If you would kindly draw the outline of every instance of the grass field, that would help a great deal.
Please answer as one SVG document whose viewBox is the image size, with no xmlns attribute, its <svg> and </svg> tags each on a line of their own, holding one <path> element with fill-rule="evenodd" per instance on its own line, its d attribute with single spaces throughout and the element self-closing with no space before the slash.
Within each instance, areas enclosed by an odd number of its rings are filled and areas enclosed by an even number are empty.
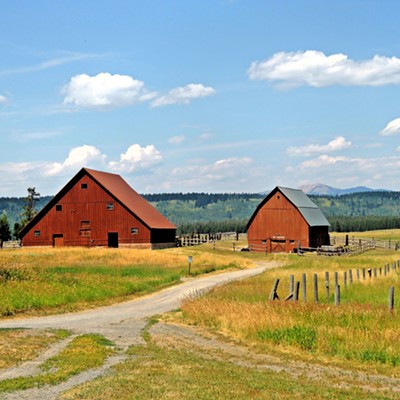
<svg viewBox="0 0 400 400">
<path fill-rule="evenodd" d="M 125 249 L 83 248 L 61 248 L 6 250 L 0 251 L 0 315 L 4 317 L 22 313 L 50 313 L 70 311 L 123 300 L 147 293 L 175 283 L 188 274 L 188 254 L 192 255 L 191 274 L 195 275 L 232 268 L 245 268 L 253 264 L 249 257 L 243 257 L 227 249 L 213 251 L 197 248 L 180 248 L 158 251 Z"/>
<path fill-rule="evenodd" d="M 186 323 L 204 326 L 236 340 L 258 346 L 260 350 L 298 358 L 304 360 L 312 360 L 325 363 L 375 370 L 400 376 L 400 276 L 398 271 L 372 278 L 361 279 L 344 289 L 342 283 L 342 304 L 334 307 L 332 289 L 329 300 L 325 295 L 324 272 L 329 271 L 331 275 L 337 271 L 342 280 L 344 270 L 377 267 L 394 262 L 400 256 L 393 252 L 373 251 L 354 257 L 306 257 L 288 256 L 288 262 L 284 268 L 267 272 L 261 276 L 240 282 L 236 282 L 216 289 L 200 298 L 189 300 L 182 305 L 183 313 L 181 317 Z M 277 301 L 271 302 L 267 300 L 275 278 L 282 279 L 278 291 L 282 299 L 289 293 L 289 275 L 294 274 L 296 280 L 300 281 L 302 273 L 306 273 L 307 281 L 311 284 L 314 273 L 319 274 L 319 303 L 315 304 L 309 287 L 308 301 L 291 302 Z M 388 294 L 390 285 L 398 288 L 394 314 L 388 313 Z"/>
<path fill-rule="evenodd" d="M 337 371 L 334 379 L 321 380 L 270 370 L 247 364 L 241 359 L 237 362 L 219 352 L 209 353 L 181 347 L 180 343 L 161 346 L 146 334 L 147 345 L 130 347 L 127 361 L 120 364 L 106 376 L 73 389 L 62 395 L 63 399 L 111 400 L 168 398 L 181 399 L 290 399 L 305 398 L 315 400 L 397 400 L 400 393 L 385 388 L 385 383 L 362 382 L 363 389 L 354 385 L 352 375 L 341 376 L 341 369 L 400 378 L 400 275 L 398 270 L 376 277 L 357 280 L 355 270 L 365 268 L 378 268 L 400 259 L 400 251 L 372 251 L 356 256 L 331 257 L 253 254 L 232 251 L 232 242 L 224 242 L 215 250 L 212 245 L 154 251 L 136 251 L 120 249 L 24 249 L 20 251 L 4 251 L 0 253 L 0 309 L 4 316 L 21 313 L 43 314 L 80 309 L 123 300 L 146 293 L 176 282 L 188 274 L 188 255 L 193 256 L 192 271 L 193 275 L 232 268 L 247 268 L 257 262 L 278 260 L 285 265 L 267 271 L 260 276 L 218 287 L 206 294 L 185 301 L 179 312 L 169 314 L 166 318 L 179 324 L 199 327 L 234 345 L 239 344 L 255 354 L 276 356 L 284 363 L 302 363 L 333 368 Z M 74 339 L 64 351 L 44 364 L 42 373 L 34 377 L 0 382 L 0 392 L 60 382 L 77 373 L 101 365 L 114 350 L 104 338 L 94 335 L 84 335 Z M 50 344 L 65 337 L 66 331 L 45 331 L 0 330 L 0 370 L 33 358 Z M 305 272 L 309 285 L 306 302 L 267 301 L 275 278 L 281 279 L 277 294 L 282 298 L 288 294 L 290 274 L 298 281 Z M 341 306 L 333 305 L 333 291 L 325 298 L 324 271 L 329 271 L 332 282 L 334 272 L 338 272 L 342 290 Z M 319 275 L 319 304 L 314 303 L 311 286 L 313 274 Z M 390 285 L 395 287 L 395 312 L 388 313 L 388 292 Z M 344 288 L 343 273 L 354 270 L 354 283 Z M 381 233 L 396 239 L 400 232 Z M 246 243 L 237 243 L 238 248 Z"/>
</svg>

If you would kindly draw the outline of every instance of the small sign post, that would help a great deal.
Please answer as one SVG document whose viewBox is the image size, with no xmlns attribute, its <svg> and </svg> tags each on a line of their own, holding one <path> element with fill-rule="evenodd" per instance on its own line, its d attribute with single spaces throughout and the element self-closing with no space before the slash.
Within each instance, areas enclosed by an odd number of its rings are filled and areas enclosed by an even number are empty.
<svg viewBox="0 0 400 400">
<path fill-rule="evenodd" d="M 191 274 L 191 266 L 193 258 L 192 256 L 188 256 L 188 273 L 190 277 Z"/>
</svg>

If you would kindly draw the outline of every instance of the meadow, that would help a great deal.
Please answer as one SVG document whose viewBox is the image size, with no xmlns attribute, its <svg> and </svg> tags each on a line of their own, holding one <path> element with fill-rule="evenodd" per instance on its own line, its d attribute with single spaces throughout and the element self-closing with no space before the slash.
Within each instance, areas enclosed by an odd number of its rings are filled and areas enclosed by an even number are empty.
<svg viewBox="0 0 400 400">
<path fill-rule="evenodd" d="M 188 275 L 188 255 L 192 256 L 191 274 L 196 275 L 236 268 L 248 268 L 256 263 L 278 261 L 280 265 L 256 277 L 220 286 L 205 294 L 185 300 L 178 311 L 159 317 L 162 321 L 199 330 L 207 337 L 217 338 L 219 343 L 244 348 L 250 358 L 234 357 L 219 350 L 197 349 L 192 341 L 186 345 L 179 339 L 158 342 L 147 330 L 142 334 L 147 344 L 133 346 L 128 350 L 127 359 L 119 364 L 106 376 L 67 391 L 60 399 L 142 399 L 165 398 L 188 399 L 290 399 L 304 397 L 315 400 L 335 399 L 398 399 L 399 393 L 383 381 L 368 380 L 377 374 L 386 379 L 400 378 L 400 275 L 398 269 L 370 278 L 354 278 L 353 284 L 343 285 L 344 272 L 383 267 L 400 259 L 400 251 L 376 250 L 353 256 L 326 257 L 310 254 L 300 257 L 294 254 L 254 254 L 231 250 L 246 246 L 244 242 L 225 241 L 214 248 L 213 244 L 156 251 L 117 249 L 26 249 L 0 252 L 0 308 L 5 319 L 7 315 L 34 314 L 40 315 L 82 309 L 129 299 L 175 283 Z M 44 364 L 40 375 L 31 378 L 7 380 L 0 384 L 0 392 L 61 382 L 78 373 L 101 365 L 115 350 L 103 337 L 77 336 L 64 351 Z M 34 358 L 52 343 L 62 340 L 70 333 L 63 331 L 0 330 L 0 370 Z M 276 357 L 284 365 L 310 365 L 313 372 L 326 368 L 333 372 L 320 379 L 284 370 L 279 372 L 263 367 L 257 356 Z M 299 282 L 305 273 L 309 284 L 306 301 L 267 300 L 275 279 L 280 278 L 278 293 L 281 299 L 288 295 L 291 275 Z M 333 302 L 333 289 L 327 299 L 324 284 L 324 272 L 328 270 L 332 279 L 337 271 L 342 287 L 341 305 L 335 306 Z M 314 302 L 311 283 L 314 273 L 319 275 L 319 303 Z M 395 286 L 395 306 L 393 314 L 388 312 L 388 289 Z M 399 232 L 381 232 L 382 237 L 400 238 Z M 365 373 L 366 378 L 356 378 L 356 373 Z M 86 349 L 94 354 L 89 358 Z"/>
<path fill-rule="evenodd" d="M 125 300 L 154 291 L 179 282 L 181 278 L 188 275 L 188 255 L 192 255 L 191 276 L 232 268 L 245 268 L 252 265 L 250 257 L 244 258 L 228 250 L 221 249 L 212 254 L 192 248 L 178 248 L 159 251 L 123 249 L 93 248 L 40 248 L 32 249 L 24 248 L 15 250 L 1 250 L 0 255 L 0 315 L 5 317 L 23 313 L 38 314 L 59 313 L 93 307 Z"/>
<path fill-rule="evenodd" d="M 382 267 L 399 259 L 399 253 L 386 251 L 371 251 L 361 255 L 348 257 L 287 256 L 286 265 L 278 269 L 268 271 L 261 276 L 220 287 L 201 297 L 188 300 L 182 305 L 182 313 L 178 316 L 186 323 L 204 327 L 234 340 L 255 346 L 262 352 L 325 364 L 366 369 L 388 373 L 400 377 L 400 286 L 400 274 L 398 269 L 387 274 L 378 275 L 376 278 L 356 279 L 354 273 L 354 283 L 344 288 L 343 279 L 345 271 L 367 268 Z M 319 275 L 319 302 L 315 304 L 311 284 L 306 301 L 300 300 L 296 302 L 279 300 L 267 301 L 275 278 L 281 279 L 278 289 L 279 298 L 285 298 L 289 293 L 290 275 L 294 275 L 296 281 L 300 281 L 304 272 L 310 284 L 315 273 Z M 336 271 L 339 275 L 342 287 L 341 302 L 340 306 L 334 306 L 332 288 L 327 299 L 324 278 L 325 271 L 329 271 L 331 278 Z M 395 310 L 393 314 L 388 312 L 388 293 L 391 286 L 396 287 Z"/>
</svg>

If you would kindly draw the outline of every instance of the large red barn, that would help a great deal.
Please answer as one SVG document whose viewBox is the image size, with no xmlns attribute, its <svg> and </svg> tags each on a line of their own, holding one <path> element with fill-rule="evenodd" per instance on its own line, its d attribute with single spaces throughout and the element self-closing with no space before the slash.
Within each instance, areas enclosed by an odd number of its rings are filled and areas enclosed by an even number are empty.
<svg viewBox="0 0 400 400">
<path fill-rule="evenodd" d="M 22 246 L 91 246 L 161 248 L 175 246 L 176 227 L 148 202 L 127 184 L 120 175 L 82 168 L 65 186 L 21 231 Z"/>
<path fill-rule="evenodd" d="M 247 233 L 249 248 L 251 251 L 268 252 L 290 252 L 295 250 L 298 246 L 316 248 L 322 245 L 329 244 L 329 223 L 317 205 L 310 200 L 301 190 L 293 189 L 282 187 L 275 187 L 264 199 L 258 206 L 247 224 Z"/>
</svg>

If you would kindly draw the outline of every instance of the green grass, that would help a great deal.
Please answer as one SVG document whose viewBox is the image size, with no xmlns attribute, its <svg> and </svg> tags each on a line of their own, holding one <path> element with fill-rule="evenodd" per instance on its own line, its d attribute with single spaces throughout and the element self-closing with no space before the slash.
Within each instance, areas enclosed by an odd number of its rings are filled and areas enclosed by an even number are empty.
<svg viewBox="0 0 400 400">
<path fill-rule="evenodd" d="M 64 400 L 75 400 L 79 399 L 94 400 L 174 399 L 179 400 L 244 400 L 253 399 L 284 400 L 305 398 L 311 400 L 365 400 L 369 399 L 384 400 L 393 400 L 399 398 L 397 393 L 369 393 L 357 388 L 336 388 L 331 381 L 315 380 L 310 380 L 300 376 L 296 378 L 284 372 L 279 373 L 251 366 L 244 367 L 225 360 L 216 360 L 211 357 L 175 349 L 165 349 L 150 343 L 146 346 L 133 347 L 130 352 L 132 359 L 117 366 L 115 373 L 110 376 L 101 378 L 71 390 L 60 396 Z"/>
<path fill-rule="evenodd" d="M 199 298 L 186 301 L 182 306 L 183 313 L 181 317 L 185 323 L 200 325 L 228 336 L 259 347 L 263 351 L 309 360 L 326 363 L 328 359 L 330 363 L 343 367 L 365 368 L 400 376 L 400 294 L 400 271 L 392 271 L 386 276 L 356 280 L 354 272 L 354 283 L 346 288 L 343 283 L 343 273 L 351 269 L 369 267 L 381 267 L 398 259 L 398 253 L 383 251 L 375 251 L 355 257 L 308 257 L 288 256 L 288 262 L 284 267 L 268 271 L 260 276 L 219 287 Z M 296 281 L 300 281 L 303 273 L 307 276 L 308 290 L 306 303 L 302 299 L 300 290 L 300 302 L 268 301 L 268 297 L 275 278 L 280 278 L 278 293 L 282 300 L 289 294 L 289 278 L 293 273 Z M 335 271 L 339 273 L 339 279 L 341 286 L 341 303 L 339 307 L 333 304 L 333 277 Z M 319 304 L 314 304 L 312 278 L 316 272 L 319 277 Z M 388 310 L 388 295 L 390 286 L 395 286 L 395 310 L 392 315 Z M 326 299 L 324 271 L 330 272 L 330 299 Z"/>
<path fill-rule="evenodd" d="M 18 390 L 25 390 L 34 387 L 40 387 L 46 385 L 54 385 L 67 380 L 67 379 L 84 371 L 101 366 L 109 355 L 113 354 L 112 343 L 101 336 L 92 334 L 94 335 L 83 335 L 76 338 L 58 355 L 44 362 L 41 368 L 43 373 L 37 376 L 21 377 L 0 381 L 0 393 Z"/>
<path fill-rule="evenodd" d="M 58 249 L 24 249 L 17 251 L 2 252 L 0 259 L 0 316 L 9 316 L 21 313 L 39 314 L 72 311 L 97 305 L 101 305 L 119 301 L 148 293 L 179 282 L 182 276 L 188 275 L 187 254 L 193 255 L 192 276 L 230 268 L 241 268 L 252 263 L 231 252 L 210 252 L 201 246 L 194 249 L 171 249 L 160 251 L 119 249 L 115 250 L 103 249 L 70 248 Z"/>
</svg>

